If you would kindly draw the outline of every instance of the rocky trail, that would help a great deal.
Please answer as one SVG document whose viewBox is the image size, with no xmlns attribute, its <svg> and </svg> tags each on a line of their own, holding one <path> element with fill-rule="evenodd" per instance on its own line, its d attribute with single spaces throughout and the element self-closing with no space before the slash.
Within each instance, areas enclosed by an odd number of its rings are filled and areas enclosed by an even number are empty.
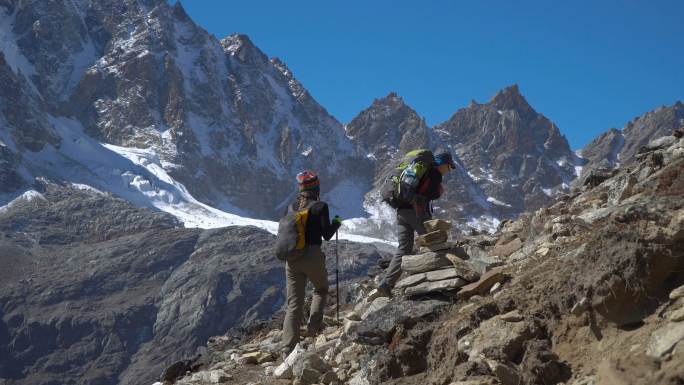
<svg viewBox="0 0 684 385">
<path fill-rule="evenodd" d="M 209 340 L 206 355 L 195 361 L 180 362 L 165 371 L 165 383 L 196 385 L 215 383 L 254 384 L 438 384 L 442 385 L 513 384 L 680 384 L 684 383 L 684 185 L 684 141 L 680 131 L 649 143 L 640 150 L 635 163 L 614 171 L 594 170 L 567 195 L 562 196 L 554 205 L 503 223 L 495 235 L 473 234 L 448 242 L 450 222 L 435 220 L 428 224 L 432 231 L 417 241 L 421 248 L 416 255 L 405 257 L 402 266 L 404 273 L 391 298 L 377 297 L 374 290 L 376 275 L 343 288 L 340 321 L 335 320 L 334 293 L 326 315 L 326 328 L 316 339 L 306 338 L 287 358 L 278 356 L 281 317 Z"/>
</svg>

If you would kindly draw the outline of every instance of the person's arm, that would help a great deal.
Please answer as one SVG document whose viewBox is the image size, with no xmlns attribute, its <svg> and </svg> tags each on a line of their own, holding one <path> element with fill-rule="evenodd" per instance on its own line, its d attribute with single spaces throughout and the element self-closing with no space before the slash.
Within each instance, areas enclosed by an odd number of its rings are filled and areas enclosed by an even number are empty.
<svg viewBox="0 0 684 385">
<path fill-rule="evenodd" d="M 327 241 L 331 239 L 340 226 L 340 223 L 331 223 L 329 216 L 329 209 L 327 203 L 323 203 L 320 211 L 321 229 L 321 234 L 323 238 Z"/>
</svg>

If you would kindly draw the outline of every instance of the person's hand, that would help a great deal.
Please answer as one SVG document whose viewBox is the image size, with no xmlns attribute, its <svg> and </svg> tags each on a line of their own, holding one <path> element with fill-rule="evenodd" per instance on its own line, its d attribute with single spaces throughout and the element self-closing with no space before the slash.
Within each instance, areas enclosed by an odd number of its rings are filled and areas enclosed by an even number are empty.
<svg viewBox="0 0 684 385">
<path fill-rule="evenodd" d="M 336 225 L 341 225 L 342 223 L 342 218 L 339 216 L 337 215 L 336 214 L 332 220 L 332 223 Z"/>
</svg>

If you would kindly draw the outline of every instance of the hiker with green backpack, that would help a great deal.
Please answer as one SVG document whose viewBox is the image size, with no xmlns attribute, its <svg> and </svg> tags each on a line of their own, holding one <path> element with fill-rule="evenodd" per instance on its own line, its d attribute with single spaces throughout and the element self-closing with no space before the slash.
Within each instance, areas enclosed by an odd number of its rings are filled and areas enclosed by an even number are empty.
<svg viewBox="0 0 684 385">
<path fill-rule="evenodd" d="M 420 235 L 426 232 L 423 223 L 432 218 L 432 210 L 431 201 L 438 199 L 443 194 L 442 179 L 456 166 L 449 151 L 442 151 L 433 156 L 432 151 L 420 149 L 407 153 L 403 161 L 386 181 L 381 192 L 383 201 L 396 209 L 398 249 L 387 268 L 374 296 L 391 296 L 391 291 L 401 275 L 401 268 L 402 256 L 413 253 L 414 239 L 414 232 Z"/>
<path fill-rule="evenodd" d="M 300 193 L 296 201 L 288 206 L 286 213 L 280 220 L 276 244 L 276 256 L 286 262 L 287 298 L 286 313 L 283 325 L 282 344 L 282 353 L 290 353 L 299 342 L 307 280 L 312 282 L 314 289 L 307 329 L 307 335 L 312 337 L 318 334 L 323 326 L 323 316 L 328 290 L 328 275 L 325 263 L 325 256 L 321 249 L 322 239 L 330 240 L 341 225 L 341 220 L 337 215 L 330 221 L 328 204 L 320 200 L 320 181 L 312 171 L 303 171 L 296 176 Z"/>
</svg>

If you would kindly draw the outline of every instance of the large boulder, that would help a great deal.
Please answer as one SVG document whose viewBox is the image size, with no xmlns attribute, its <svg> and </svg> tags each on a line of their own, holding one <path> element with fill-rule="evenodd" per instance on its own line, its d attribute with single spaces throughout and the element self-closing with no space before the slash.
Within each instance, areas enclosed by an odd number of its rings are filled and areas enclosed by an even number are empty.
<svg viewBox="0 0 684 385">
<path fill-rule="evenodd" d="M 391 340 L 393 334 L 398 327 L 409 329 L 420 321 L 424 321 L 436 318 L 440 314 L 440 310 L 450 303 L 436 300 L 423 301 L 395 300 L 383 308 L 381 312 L 376 312 L 370 315 L 364 320 L 360 322 L 352 333 L 352 340 L 360 343 L 377 345 L 387 343 Z"/>
</svg>

